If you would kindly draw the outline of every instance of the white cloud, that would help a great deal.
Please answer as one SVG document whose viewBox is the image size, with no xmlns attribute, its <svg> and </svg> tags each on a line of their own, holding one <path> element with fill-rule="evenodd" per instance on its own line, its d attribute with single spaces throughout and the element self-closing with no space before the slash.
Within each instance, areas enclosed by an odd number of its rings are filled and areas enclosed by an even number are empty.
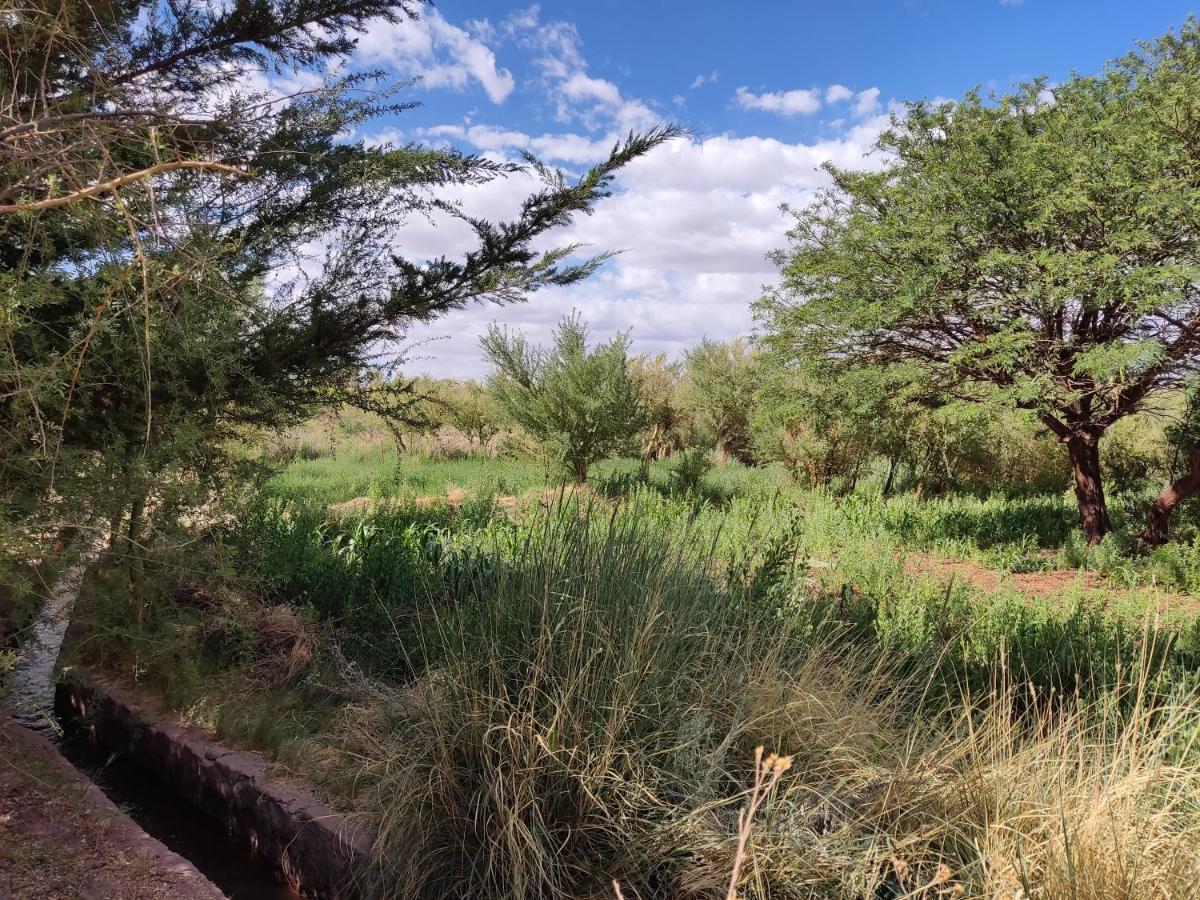
<svg viewBox="0 0 1200 900">
<path fill-rule="evenodd" d="M 578 307 L 600 340 L 631 328 L 636 352 L 665 352 L 675 356 L 704 336 L 725 339 L 751 330 L 750 304 L 777 274 L 765 255 L 784 244 L 787 225 L 779 206 L 805 204 L 830 178 L 819 166 L 827 160 L 844 167 L 877 166 L 880 161 L 865 157 L 889 119 L 881 111 L 879 88 L 856 91 L 840 83 L 824 87 L 757 93 L 741 86 L 734 95 L 739 106 L 787 116 L 807 115 L 836 105 L 838 122 L 821 124 L 836 136 L 810 143 L 784 141 L 769 137 L 724 135 L 674 140 L 619 172 L 614 195 L 600 203 L 594 212 L 539 240 L 536 250 L 581 243 L 587 252 L 622 251 L 594 277 L 577 286 L 538 292 L 526 303 L 503 307 L 475 306 L 413 329 L 408 338 L 421 346 L 406 370 L 452 377 L 477 377 L 486 373 L 477 341 L 491 320 L 527 332 L 532 340 L 546 342 L 560 317 Z M 622 133 L 655 125 L 659 117 L 651 101 L 626 95 L 617 81 L 589 68 L 578 32 L 570 22 L 543 20 L 536 5 L 496 22 L 478 21 L 457 29 L 433 11 L 416 27 L 369 34 L 363 56 L 429 73 L 425 81 L 458 88 L 477 82 L 499 103 L 515 88 L 512 75 L 498 67 L 494 50 L 517 47 L 537 70 L 532 86 L 543 91 L 562 130 L 541 133 L 480 121 L 474 112 L 455 122 L 412 129 L 406 137 L 461 146 L 495 159 L 512 160 L 523 150 L 575 171 L 604 158 Z M 429 218 L 414 216 L 396 236 L 397 250 L 413 260 L 459 255 L 475 245 L 469 226 L 440 212 Z M 459 188 L 442 195 L 473 217 L 507 222 L 519 215 L 522 201 L 540 185 L 530 173 Z M 367 139 L 398 142 L 406 135 L 392 128 Z M 717 81 L 716 70 L 694 78 L 692 89 Z"/>
<path fill-rule="evenodd" d="M 528 150 L 548 161 L 558 164 L 593 164 L 605 158 L 619 138 L 616 132 L 597 138 L 569 132 L 543 134 L 535 137 L 521 132 L 484 124 L 458 125 L 454 123 L 417 128 L 412 134 L 423 140 L 451 144 L 468 145 L 478 151 L 494 153 L 506 157 L 516 156 L 515 151 Z M 386 142 L 396 143 L 403 135 L 394 129 L 386 129 L 367 138 L 367 144 L 376 145 Z"/>
<path fill-rule="evenodd" d="M 540 8 L 534 5 L 511 16 L 503 24 L 504 31 L 534 55 L 534 62 L 542 73 L 548 93 L 555 98 L 556 120 L 565 123 L 578 122 L 588 129 L 613 128 L 622 133 L 650 128 L 662 118 L 646 101 L 625 97 L 615 82 L 589 74 L 587 62 L 581 51 L 582 42 L 573 24 L 563 21 L 543 22 L 540 17 Z"/>
<path fill-rule="evenodd" d="M 601 105 L 614 106 L 622 102 L 621 94 L 616 85 L 609 81 L 590 77 L 580 70 L 574 73 L 561 84 L 560 89 L 567 99 L 577 102 L 593 101 Z"/>
<path fill-rule="evenodd" d="M 844 85 L 838 84 L 833 84 L 827 88 L 825 96 L 826 102 L 830 104 L 835 104 L 849 99 L 854 96 L 854 91 Z"/>
<path fill-rule="evenodd" d="M 880 89 L 877 87 L 871 87 L 856 94 L 852 108 L 853 113 L 857 116 L 864 117 L 874 114 L 879 108 Z"/>
<path fill-rule="evenodd" d="M 588 244 L 587 252 L 622 250 L 598 275 L 580 285 L 537 293 L 526 303 L 505 307 L 473 307 L 412 331 L 409 339 L 421 342 L 444 334 L 452 337 L 428 344 L 406 369 L 450 377 L 478 377 L 486 373 L 477 341 L 490 321 L 527 331 L 533 340 L 546 342 L 557 319 L 576 307 L 592 325 L 598 340 L 631 327 L 635 352 L 666 352 L 674 357 L 703 336 L 725 339 L 751 330 L 750 304 L 777 274 L 765 254 L 783 245 L 787 222 L 778 209 L 782 203 L 804 204 L 829 178 L 818 166 L 827 160 L 846 167 L 878 166 L 879 159 L 865 157 L 888 118 L 881 115 L 862 121 L 835 139 L 811 143 L 790 143 L 771 138 L 724 135 L 705 140 L 682 139 L 667 144 L 627 167 L 619 176 L 617 194 L 599 204 L 594 215 L 582 217 L 540 243 L 542 249 L 574 242 Z M 512 130 L 473 126 L 441 126 L 441 133 L 460 141 L 529 148 L 551 158 L 550 141 L 581 155 L 607 152 L 607 142 L 575 134 L 526 136 Z M 524 176 L 460 191 L 458 197 L 469 212 L 495 221 L 511 218 L 535 183 Z M 472 245 L 470 235 L 459 222 L 433 224 L 415 218 L 401 238 L 403 252 L 416 257 L 458 253 Z"/>
<path fill-rule="evenodd" d="M 616 142 L 618 136 L 612 135 L 604 138 L 594 139 L 571 133 L 547 134 L 530 139 L 530 148 L 538 155 L 550 160 L 573 164 L 593 164 L 605 158 Z"/>
<path fill-rule="evenodd" d="M 819 110 L 822 104 L 820 91 L 815 89 L 798 89 L 781 92 L 765 92 L 757 95 L 744 86 L 737 88 L 735 96 L 736 102 L 741 108 L 772 112 L 787 116 L 813 113 Z"/>
<path fill-rule="evenodd" d="M 425 6 L 419 19 L 407 19 L 392 24 L 377 22 L 359 38 L 356 53 L 361 61 L 368 64 L 384 63 L 400 75 L 412 77 L 420 76 L 424 87 L 444 87 L 463 90 L 473 81 L 481 86 L 493 103 L 502 104 L 515 88 L 515 79 L 508 69 L 498 67 L 495 55 L 483 39 L 495 36 L 495 30 L 486 22 L 471 22 L 471 33 L 448 22 L 435 8 Z"/>
<path fill-rule="evenodd" d="M 776 113 L 787 117 L 814 113 L 822 108 L 823 103 L 833 105 L 851 101 L 851 113 L 860 118 L 871 116 L 879 110 L 880 88 L 873 87 L 857 92 L 842 84 L 835 83 L 822 90 L 818 88 L 792 90 L 780 92 L 765 92 L 757 94 L 745 87 L 739 87 L 735 94 L 735 101 L 740 108 Z"/>
<path fill-rule="evenodd" d="M 526 48 L 536 53 L 535 62 L 548 78 L 565 79 L 572 73 L 587 68 L 580 50 L 581 40 L 577 30 L 572 23 L 564 21 L 543 23 L 540 18 L 540 7 L 534 5 L 509 17 L 504 24 L 506 34 L 515 38 Z"/>
</svg>

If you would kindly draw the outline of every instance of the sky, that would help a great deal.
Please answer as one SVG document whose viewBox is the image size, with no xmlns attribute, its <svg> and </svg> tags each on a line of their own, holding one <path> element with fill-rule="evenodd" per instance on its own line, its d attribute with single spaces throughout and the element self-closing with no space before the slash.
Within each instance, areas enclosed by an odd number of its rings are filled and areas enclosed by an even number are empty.
<svg viewBox="0 0 1200 900">
<path fill-rule="evenodd" d="M 528 302 L 510 306 L 480 305 L 413 329 L 407 337 L 405 373 L 475 379 L 487 374 L 478 339 L 492 321 L 548 343 L 555 324 L 573 309 L 583 314 L 598 341 L 629 330 L 635 352 L 680 354 L 701 338 L 727 339 L 753 331 L 750 305 L 777 276 L 766 254 L 786 244 L 787 219 L 779 206 L 803 204 L 828 178 L 818 167 L 827 160 L 849 168 L 880 165 L 872 142 L 906 100 L 956 98 L 974 88 L 1000 92 L 1023 80 L 1045 75 L 1051 82 L 1100 69 L 1107 61 L 1185 21 L 1197 5 L 1167 0 L 852 0 L 813 2 L 621 0 L 528 3 L 441 0 L 417 21 L 373 27 L 361 37 L 352 64 L 419 79 L 404 95 L 422 105 L 374 124 L 358 137 L 375 143 L 419 141 L 511 161 L 524 149 L 573 175 L 605 156 L 619 135 L 668 121 L 687 127 L 691 135 L 662 146 L 620 173 L 615 196 L 541 243 L 541 248 L 579 242 L 596 251 L 622 251 L 584 284 L 533 293 Z M 460 252 L 471 245 L 461 223 L 415 218 L 395 239 L 402 254 L 419 259 Z M 456 194 L 468 211 L 496 219 L 512 218 L 534 184 L 519 176 Z"/>
</svg>

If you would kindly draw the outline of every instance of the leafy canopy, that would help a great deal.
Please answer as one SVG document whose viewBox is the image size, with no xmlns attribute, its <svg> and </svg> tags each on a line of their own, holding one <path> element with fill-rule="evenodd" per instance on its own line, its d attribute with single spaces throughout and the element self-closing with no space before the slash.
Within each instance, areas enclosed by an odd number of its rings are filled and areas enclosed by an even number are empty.
<svg viewBox="0 0 1200 900">
<path fill-rule="evenodd" d="M 705 339 L 687 351 L 679 393 L 681 405 L 694 418 L 695 426 L 719 451 L 747 464 L 754 463 L 750 430 L 750 401 L 757 384 L 755 355 L 749 344 L 739 338 L 726 343 Z"/>
<path fill-rule="evenodd" d="M 877 143 L 878 171 L 849 171 L 827 166 L 833 184 L 813 205 L 796 211 L 788 248 L 776 256 L 783 273 L 782 287 L 765 295 L 756 308 L 770 348 L 787 360 L 821 359 L 841 367 L 904 366 L 925 383 L 928 398 L 978 400 L 999 393 L 1008 403 L 1032 411 L 1073 450 L 1078 486 L 1097 507 L 1098 529 L 1108 527 L 1098 481 L 1091 483 L 1095 446 L 1104 430 L 1195 370 L 1200 349 L 1200 26 L 1192 20 L 1177 34 L 1169 34 L 1090 77 L 1078 76 L 1052 88 L 1038 80 L 991 102 L 974 92 L 956 104 L 912 103 Z"/>
<path fill-rule="evenodd" d="M 0 430 L 0 488 L 9 500 L 21 493 L 30 506 L 79 486 L 140 470 L 144 486 L 165 468 L 198 472 L 219 460 L 223 441 L 256 427 L 276 428 L 304 419 L 320 405 L 344 402 L 402 417 L 418 394 L 392 379 L 366 383 L 360 373 L 395 361 L 380 354 L 401 344 L 408 326 L 479 301 L 514 302 L 547 285 L 568 285 L 588 276 L 604 257 L 578 258 L 575 247 L 534 249 L 540 238 L 609 194 L 617 169 L 679 132 L 671 126 L 628 136 L 597 166 L 572 181 L 531 159 L 511 165 L 417 144 L 370 146 L 357 136 L 383 113 L 400 113 L 414 104 L 399 99 L 406 85 L 338 67 L 360 33 L 373 22 L 414 18 L 425 4 L 406 0 L 239 0 L 216 5 L 202 1 L 26 4 L 0 0 L 6 31 L 0 78 Z M 479 220 L 442 200 L 442 188 L 486 182 L 529 171 L 542 181 L 508 221 Z M 439 211 L 467 222 L 476 244 L 459 258 L 409 259 L 399 253 L 397 239 L 409 219 Z M 279 73 L 311 86 L 285 97 L 266 85 Z"/>
</svg>

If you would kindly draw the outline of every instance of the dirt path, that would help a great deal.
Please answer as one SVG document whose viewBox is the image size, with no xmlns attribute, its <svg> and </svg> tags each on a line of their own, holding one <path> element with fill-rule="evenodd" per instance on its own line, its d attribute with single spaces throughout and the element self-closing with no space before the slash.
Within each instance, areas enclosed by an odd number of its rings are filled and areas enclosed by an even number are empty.
<svg viewBox="0 0 1200 900">
<path fill-rule="evenodd" d="M 1026 594 L 1042 597 L 1058 594 L 1075 587 L 1081 587 L 1087 590 L 1104 590 L 1108 587 L 1098 574 L 1074 569 L 1066 569 L 1017 573 L 1011 573 L 989 568 L 975 561 L 936 556 L 923 553 L 908 553 L 905 559 L 905 573 L 915 577 L 929 576 L 947 582 L 952 578 L 969 583 L 987 591 L 996 591 L 1006 584 Z"/>
<path fill-rule="evenodd" d="M 16 724 L 12 719 L 0 712 L 0 900 L 161 900 L 221 900 L 224 896 L 188 862 L 146 834 L 54 749 L 50 741 Z"/>
</svg>

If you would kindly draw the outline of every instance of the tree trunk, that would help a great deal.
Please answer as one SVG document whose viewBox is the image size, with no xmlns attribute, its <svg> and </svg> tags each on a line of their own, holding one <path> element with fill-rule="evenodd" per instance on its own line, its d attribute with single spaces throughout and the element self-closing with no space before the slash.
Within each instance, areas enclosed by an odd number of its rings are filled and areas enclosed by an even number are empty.
<svg viewBox="0 0 1200 900">
<path fill-rule="evenodd" d="M 1081 524 L 1088 544 L 1096 545 L 1112 530 L 1102 486 L 1098 437 L 1077 435 L 1069 438 L 1067 444 L 1074 475 L 1074 484 Z"/>
<path fill-rule="evenodd" d="M 889 459 L 889 464 L 886 479 L 881 493 L 885 497 L 891 496 L 893 490 L 895 477 L 897 466 L 897 457 L 891 456 Z"/>
<path fill-rule="evenodd" d="M 1194 448 L 1190 456 L 1188 472 L 1176 480 L 1161 492 L 1148 509 L 1146 527 L 1138 536 L 1142 543 L 1149 547 L 1155 547 L 1167 542 L 1169 519 L 1176 506 L 1200 488 L 1200 448 Z"/>
<path fill-rule="evenodd" d="M 572 467 L 575 484 L 582 485 L 587 482 L 588 466 L 587 460 L 579 457 L 572 459 Z"/>
<path fill-rule="evenodd" d="M 129 581 L 130 597 L 135 621 L 140 625 L 144 619 L 145 600 L 144 551 L 142 542 L 146 497 L 146 489 L 140 486 L 136 490 L 130 508 L 130 512 L 124 544 Z"/>
</svg>

